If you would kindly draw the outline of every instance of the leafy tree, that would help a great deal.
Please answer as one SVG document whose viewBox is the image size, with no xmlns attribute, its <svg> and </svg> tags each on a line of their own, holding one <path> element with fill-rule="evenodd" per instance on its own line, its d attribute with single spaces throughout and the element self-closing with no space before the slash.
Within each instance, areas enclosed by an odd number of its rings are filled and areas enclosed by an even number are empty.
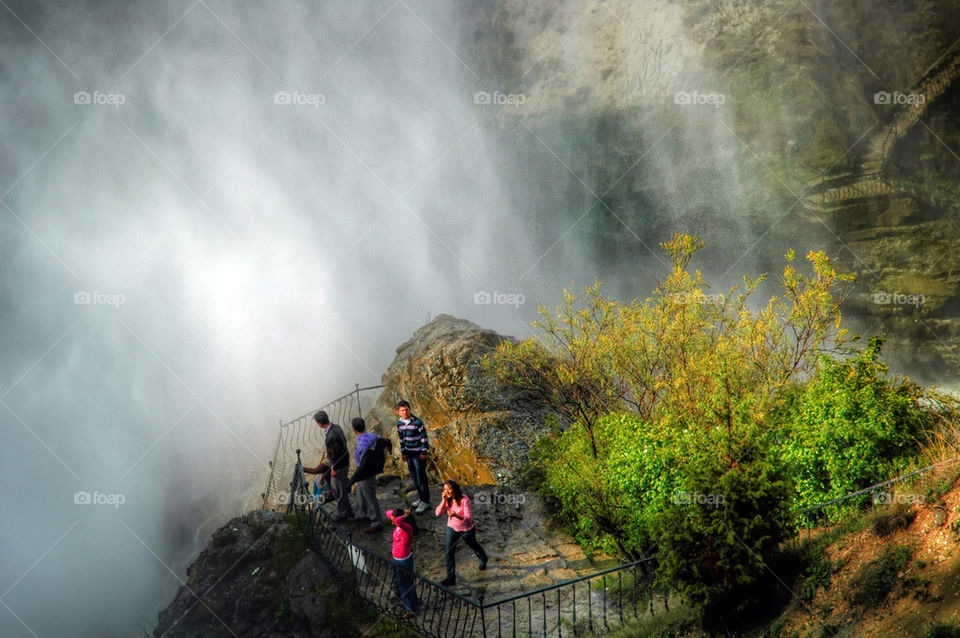
<svg viewBox="0 0 960 638">
<path fill-rule="evenodd" d="M 803 274 L 794 265 L 791 251 L 780 280 L 783 292 L 755 311 L 750 300 L 764 278 L 750 279 L 721 295 L 709 295 L 701 272 L 688 269 L 693 255 L 703 244 L 696 236 L 676 235 L 663 246 L 674 262 L 669 274 L 648 299 L 624 304 L 603 297 L 599 281 L 588 287 L 582 300 L 565 290 L 563 303 L 553 311 L 540 308 L 539 336 L 518 344 L 504 343 L 486 364 L 501 378 L 537 394 L 568 417 L 572 425 L 540 441 L 532 455 L 543 476 L 542 491 L 557 501 L 560 517 L 584 545 L 636 557 L 657 548 L 662 578 L 702 604 L 727 600 L 741 585 L 754 581 L 763 569 L 760 560 L 791 532 L 788 475 L 769 450 L 770 428 L 766 416 L 779 405 L 779 391 L 816 372 L 821 352 L 842 347 L 846 339 L 833 291 L 840 282 L 851 280 L 836 271 L 822 252 L 807 255 L 813 273 Z"/>
<path fill-rule="evenodd" d="M 857 491 L 903 472 L 917 456 L 927 436 L 933 432 L 935 415 L 925 405 L 931 395 L 907 379 L 888 379 L 888 366 L 879 361 L 884 339 L 876 336 L 857 356 L 842 361 L 824 356 L 819 374 L 794 393 L 783 414 L 778 449 L 784 460 L 794 469 L 797 493 L 795 504 L 796 511 Z"/>
</svg>

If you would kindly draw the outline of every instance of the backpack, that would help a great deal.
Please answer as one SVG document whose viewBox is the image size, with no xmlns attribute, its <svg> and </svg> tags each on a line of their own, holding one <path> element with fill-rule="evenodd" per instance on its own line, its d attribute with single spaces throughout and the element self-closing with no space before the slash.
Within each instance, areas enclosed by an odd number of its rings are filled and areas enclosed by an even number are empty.
<svg viewBox="0 0 960 638">
<path fill-rule="evenodd" d="M 367 454 L 372 454 L 371 461 L 373 472 L 375 474 L 379 474 L 383 472 L 388 451 L 392 456 L 392 442 L 388 439 L 378 437 L 376 442 L 367 452 Z"/>
</svg>

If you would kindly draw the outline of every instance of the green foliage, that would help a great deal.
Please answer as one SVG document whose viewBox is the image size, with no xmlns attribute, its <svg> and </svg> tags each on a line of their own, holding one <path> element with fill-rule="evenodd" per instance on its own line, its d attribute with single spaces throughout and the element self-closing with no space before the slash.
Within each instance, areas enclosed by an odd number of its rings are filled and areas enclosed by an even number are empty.
<svg viewBox="0 0 960 638">
<path fill-rule="evenodd" d="M 799 592 L 803 599 L 808 602 L 812 600 L 819 589 L 825 589 L 829 587 L 832 575 L 834 571 L 834 565 L 825 554 L 819 554 L 811 559 L 805 569 Z"/>
<path fill-rule="evenodd" d="M 928 629 L 924 634 L 924 638 L 960 638 L 960 627 L 957 626 L 951 623 L 937 623 L 928 628 Z"/>
<path fill-rule="evenodd" d="M 859 572 L 852 579 L 849 586 L 849 600 L 854 605 L 865 608 L 869 608 L 882 603 L 900 580 L 899 574 L 908 564 L 912 556 L 912 551 L 907 546 L 887 546 L 880 557 L 863 566 Z"/>
<path fill-rule="evenodd" d="M 872 485 L 903 472 L 918 455 L 923 435 L 932 423 L 922 404 L 923 390 L 909 381 L 890 381 L 887 377 L 887 367 L 878 361 L 883 341 L 875 337 L 859 355 L 842 361 L 824 356 L 820 372 L 791 397 L 790 406 L 777 416 L 783 419 L 782 428 L 778 435 L 780 452 L 785 462 L 794 468 L 797 496 L 794 506 L 797 511 Z"/>
<path fill-rule="evenodd" d="M 621 304 L 602 296 L 599 281 L 586 289 L 583 300 L 565 290 L 563 303 L 553 311 L 540 308 L 539 337 L 519 344 L 504 343 L 485 364 L 501 378 L 543 398 L 572 424 L 539 441 L 531 456 L 539 472 L 529 472 L 558 509 L 557 516 L 585 547 L 637 557 L 657 549 L 660 583 L 678 588 L 686 598 L 699 604 L 728 604 L 748 584 L 755 583 L 764 570 L 763 561 L 792 530 L 789 500 L 791 489 L 787 468 L 770 450 L 769 414 L 780 404 L 779 393 L 796 379 L 817 370 L 819 351 L 845 343 L 833 286 L 848 279 L 835 271 L 823 253 L 808 254 L 812 275 L 802 274 L 794 265 L 791 251 L 780 280 L 783 293 L 756 310 L 751 298 L 764 278 L 748 279 L 725 294 L 709 295 L 701 273 L 689 269 L 690 260 L 703 243 L 696 237 L 677 235 L 663 246 L 674 263 L 671 272 L 647 300 Z"/>
<path fill-rule="evenodd" d="M 782 293 L 761 306 L 751 300 L 763 276 L 721 295 L 708 295 L 702 275 L 688 266 L 702 243 L 697 237 L 677 235 L 665 245 L 674 267 L 648 300 L 620 303 L 604 297 L 597 281 L 579 299 L 569 290 L 556 310 L 541 308 L 537 337 L 520 343 L 504 343 L 484 364 L 500 378 L 540 397 L 566 418 L 550 422 L 550 433 L 535 444 L 524 480 L 537 488 L 554 508 L 558 519 L 586 549 L 635 557 L 657 555 L 656 587 L 673 589 L 720 625 L 730 626 L 746 607 L 777 604 L 767 575 L 772 565 L 789 560 L 778 547 L 793 534 L 795 517 L 801 509 L 873 484 L 904 470 L 917 458 L 921 440 L 938 422 L 928 393 L 906 380 L 891 379 L 879 358 L 883 340 L 873 339 L 863 352 L 850 353 L 833 289 L 849 278 L 837 273 L 823 253 L 809 253 L 810 275 L 799 271 L 790 252 L 780 280 Z M 809 598 L 820 587 L 828 586 L 833 566 L 810 553 L 789 566 L 791 577 Z M 872 604 L 869 592 L 887 594 L 887 577 L 901 555 L 892 553 L 861 575 L 860 604 Z M 909 514 L 898 512 L 877 518 L 875 529 L 882 535 L 909 523 Z M 829 351 L 851 354 L 843 360 L 826 355 Z"/>
</svg>

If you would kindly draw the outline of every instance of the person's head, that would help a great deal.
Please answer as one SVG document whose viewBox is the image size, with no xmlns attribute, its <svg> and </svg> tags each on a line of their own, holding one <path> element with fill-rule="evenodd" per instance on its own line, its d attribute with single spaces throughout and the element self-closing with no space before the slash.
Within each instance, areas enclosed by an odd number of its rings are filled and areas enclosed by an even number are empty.
<svg viewBox="0 0 960 638">
<path fill-rule="evenodd" d="M 351 424 L 354 431 L 359 434 L 365 432 L 366 427 L 365 420 L 360 417 L 356 417 L 352 419 Z"/>
<path fill-rule="evenodd" d="M 388 518 L 392 521 L 396 519 L 405 517 L 410 515 L 411 511 L 398 508 L 391 511 L 386 512 Z"/>
<path fill-rule="evenodd" d="M 326 428 L 330 423 L 328 416 L 326 412 L 322 410 L 319 411 L 314 414 L 314 419 L 320 427 Z"/>
<path fill-rule="evenodd" d="M 401 400 L 397 403 L 397 407 L 398 415 L 403 419 L 409 419 L 412 413 L 410 404 L 405 400 Z"/>
<path fill-rule="evenodd" d="M 463 496 L 461 488 L 455 480 L 449 480 L 444 483 L 443 490 L 443 495 L 446 497 L 452 498 L 459 504 Z"/>
</svg>

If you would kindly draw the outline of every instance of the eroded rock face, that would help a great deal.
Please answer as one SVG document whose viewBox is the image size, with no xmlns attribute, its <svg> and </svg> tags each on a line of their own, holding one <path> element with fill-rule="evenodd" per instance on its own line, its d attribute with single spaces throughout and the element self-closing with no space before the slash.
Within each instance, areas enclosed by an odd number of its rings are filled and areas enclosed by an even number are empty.
<svg viewBox="0 0 960 638">
<path fill-rule="evenodd" d="M 482 359 L 503 341 L 513 339 L 449 315 L 440 315 L 414 333 L 412 338 L 397 348 L 397 355 L 382 378 L 385 388 L 368 416 L 376 431 L 397 441 L 395 404 L 401 398 L 411 403 L 414 414 L 422 418 L 427 426 L 431 449 L 429 470 L 432 477 L 451 478 L 465 484 L 516 484 L 521 467 L 527 462 L 529 446 L 545 431 L 545 418 L 552 412 L 546 406 L 520 391 L 499 382 L 483 368 Z M 406 475 L 406 468 L 394 460 L 392 470 Z"/>
<path fill-rule="evenodd" d="M 214 533 L 207 547 L 187 569 L 187 584 L 180 587 L 172 603 L 160 613 L 154 636 L 185 637 L 237 635 L 276 638 L 293 635 L 331 636 L 329 597 L 324 595 L 337 581 L 317 554 L 307 551 L 305 541 L 289 524 L 271 511 L 255 511 L 234 519 Z"/>
</svg>

